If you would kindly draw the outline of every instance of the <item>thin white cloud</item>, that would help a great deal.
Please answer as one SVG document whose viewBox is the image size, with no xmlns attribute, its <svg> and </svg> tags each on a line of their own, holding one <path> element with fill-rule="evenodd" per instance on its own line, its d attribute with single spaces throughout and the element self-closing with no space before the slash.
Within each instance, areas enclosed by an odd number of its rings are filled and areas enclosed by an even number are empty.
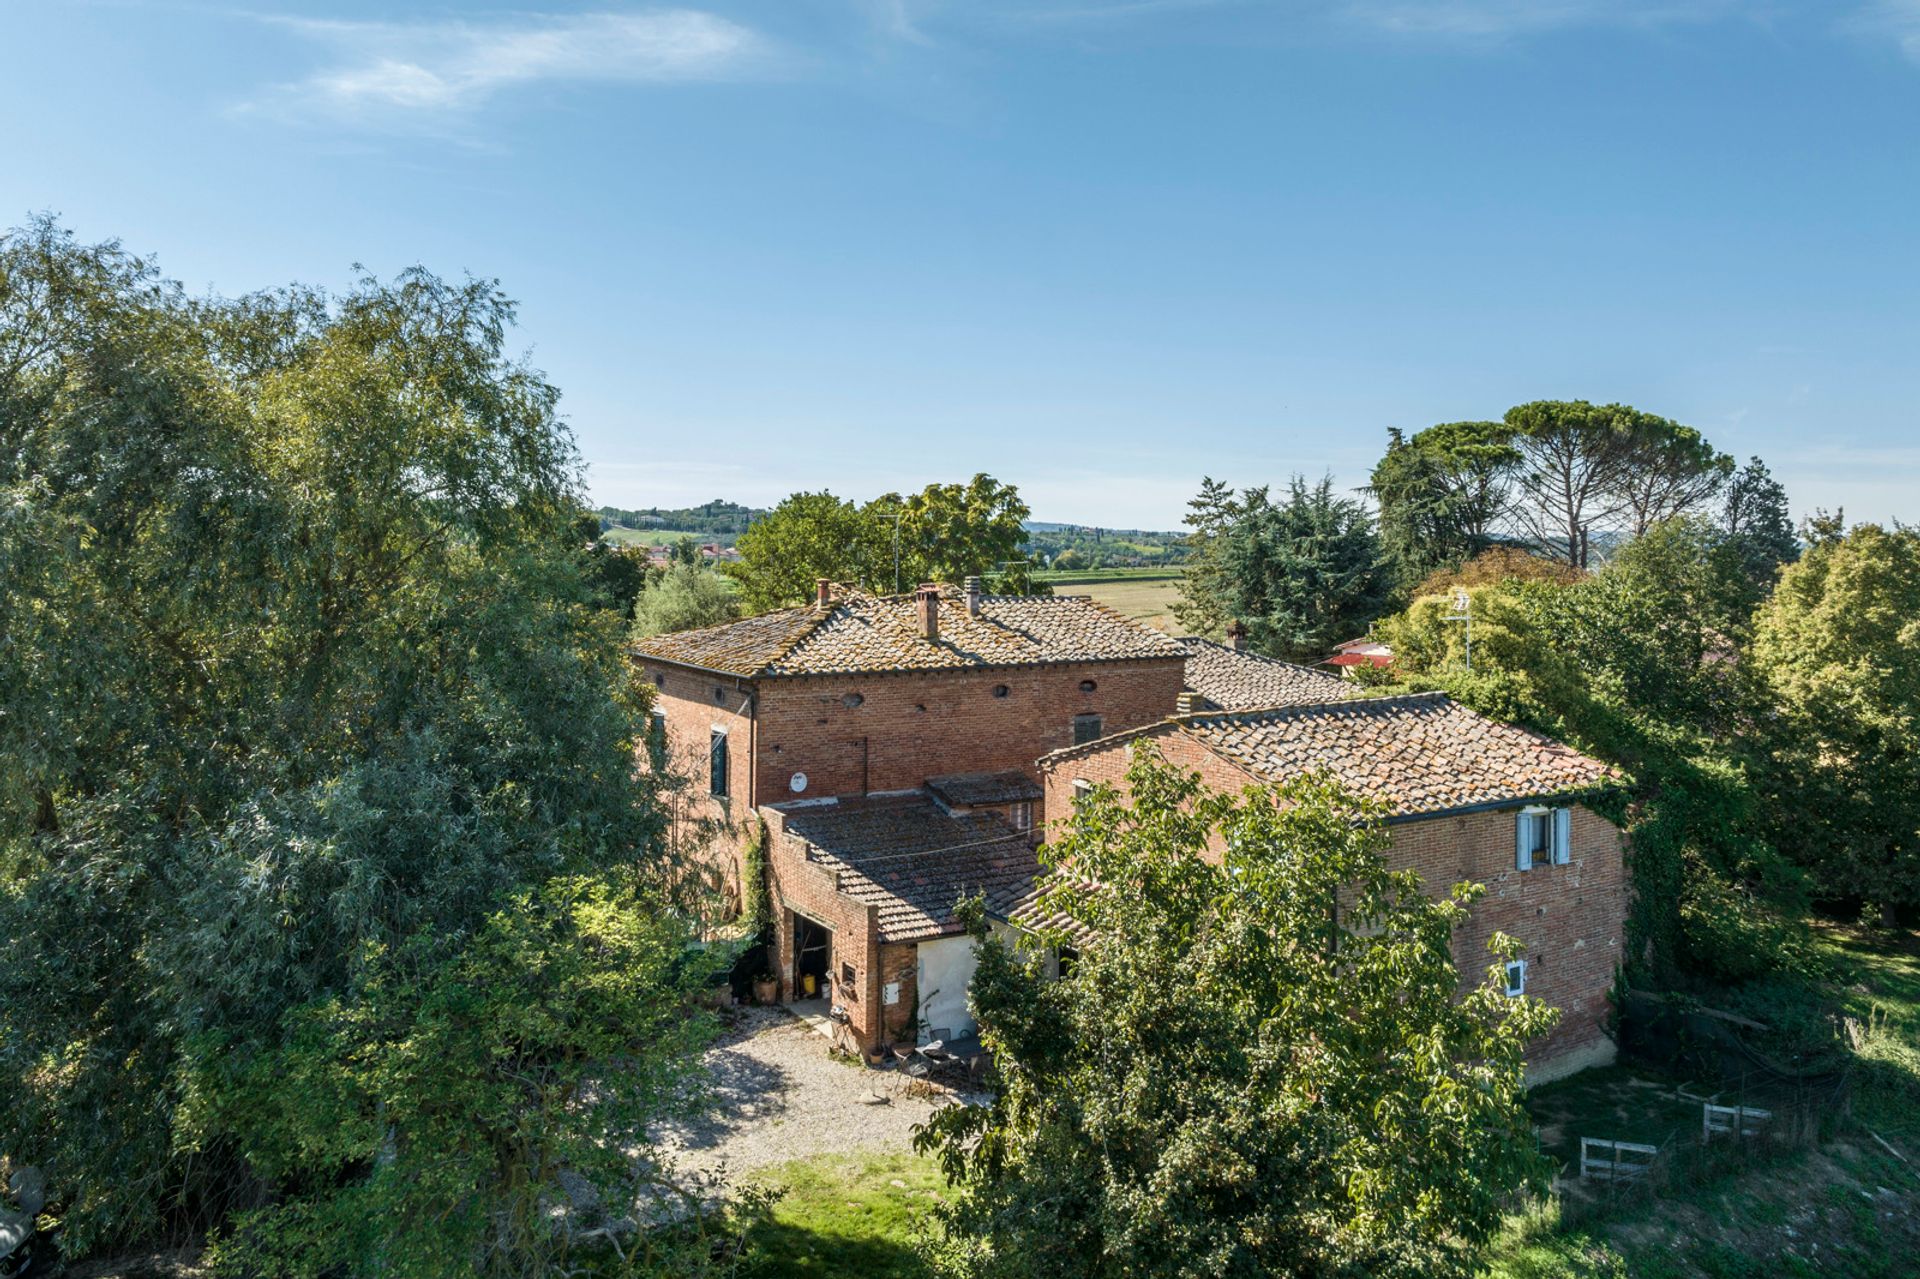
<svg viewBox="0 0 1920 1279">
<path fill-rule="evenodd" d="M 664 10 L 522 17 L 496 22 L 397 23 L 300 19 L 269 19 L 333 53 L 335 60 L 304 79 L 284 85 L 248 107 L 280 113 L 356 118 L 419 114 L 444 116 L 471 111 L 501 92 L 540 83 L 673 83 L 737 77 L 764 63 L 769 51 L 756 32 L 715 14 L 691 10 Z"/>
<path fill-rule="evenodd" d="M 1504 39 L 1570 28 L 1608 26 L 1649 28 L 1713 22 L 1759 7 L 1736 0 L 1345 0 L 1338 15 L 1353 23 L 1394 33 L 1476 39 Z"/>
<path fill-rule="evenodd" d="M 1892 41 L 1905 57 L 1920 63 L 1920 0 L 1876 0 L 1857 12 L 1849 24 L 1852 29 L 1867 35 Z"/>
</svg>

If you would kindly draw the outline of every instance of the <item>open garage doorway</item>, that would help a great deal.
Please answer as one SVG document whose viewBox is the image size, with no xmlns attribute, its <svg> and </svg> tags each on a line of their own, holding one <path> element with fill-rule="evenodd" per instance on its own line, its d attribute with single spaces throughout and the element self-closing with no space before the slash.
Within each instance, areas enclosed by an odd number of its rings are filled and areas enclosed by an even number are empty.
<svg viewBox="0 0 1920 1279">
<path fill-rule="evenodd" d="M 790 998 L 796 1003 L 811 1003 L 817 1000 L 824 1005 L 830 1001 L 830 975 L 832 968 L 833 930 L 796 912 L 793 916 L 792 952 L 794 956 L 793 987 Z"/>
</svg>

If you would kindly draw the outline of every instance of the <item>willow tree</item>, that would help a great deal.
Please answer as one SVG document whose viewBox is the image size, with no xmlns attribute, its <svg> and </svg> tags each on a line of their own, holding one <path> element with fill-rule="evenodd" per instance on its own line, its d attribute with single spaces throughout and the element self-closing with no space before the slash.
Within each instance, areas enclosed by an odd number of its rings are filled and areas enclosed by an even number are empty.
<svg viewBox="0 0 1920 1279">
<path fill-rule="evenodd" d="M 299 287 L 235 300 L 192 297 L 116 245 L 84 246 L 44 219 L 0 240 L 0 942 L 0 1156 L 45 1164 L 70 1251 L 222 1227 L 269 1247 L 292 1269 L 329 1265 L 353 1273 L 512 1271 L 565 1244 L 548 1209 L 559 1167 L 597 1178 L 609 1204 L 633 1190 L 590 1156 L 615 1128 L 633 1142 L 636 1111 L 662 1106 L 691 1067 L 701 1024 L 679 1014 L 688 926 L 667 895 L 657 806 L 631 763 L 647 709 L 578 532 L 577 458 L 546 380 L 503 352 L 514 308 L 490 281 L 447 282 L 418 269 L 331 295 Z M 626 1066 L 593 1064 L 616 1047 Z"/>
</svg>

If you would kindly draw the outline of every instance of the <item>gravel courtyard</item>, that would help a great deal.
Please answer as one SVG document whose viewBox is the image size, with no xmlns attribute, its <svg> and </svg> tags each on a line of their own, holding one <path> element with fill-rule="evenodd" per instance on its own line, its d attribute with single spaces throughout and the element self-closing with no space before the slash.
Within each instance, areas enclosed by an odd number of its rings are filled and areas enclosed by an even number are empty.
<svg viewBox="0 0 1920 1279">
<path fill-rule="evenodd" d="M 875 1071 L 831 1057 L 827 1039 L 785 1010 L 753 1007 L 742 1010 L 743 1017 L 704 1054 L 716 1095 L 713 1111 L 701 1121 L 664 1126 L 662 1136 L 669 1155 L 683 1171 L 735 1176 L 768 1166 L 824 1154 L 897 1153 L 910 1150 L 912 1128 L 941 1107 L 966 1098 L 937 1089 L 933 1097 L 909 1097 L 905 1079 L 894 1071 Z"/>
</svg>

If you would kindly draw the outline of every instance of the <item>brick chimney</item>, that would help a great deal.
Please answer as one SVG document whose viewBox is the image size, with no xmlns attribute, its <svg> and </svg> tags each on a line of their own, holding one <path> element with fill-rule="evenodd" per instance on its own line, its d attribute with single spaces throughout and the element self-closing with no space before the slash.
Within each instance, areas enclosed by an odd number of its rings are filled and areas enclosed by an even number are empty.
<svg viewBox="0 0 1920 1279">
<path fill-rule="evenodd" d="M 937 641 L 939 637 L 939 587 L 931 583 L 922 583 L 914 594 L 919 634 L 928 641 Z"/>
<path fill-rule="evenodd" d="M 1237 620 L 1229 623 L 1226 632 L 1228 642 L 1235 651 L 1245 651 L 1247 647 L 1248 635 L 1245 626 Z"/>
<path fill-rule="evenodd" d="M 823 577 L 816 580 L 816 607 L 822 611 L 829 609 L 832 603 L 832 580 Z"/>
<path fill-rule="evenodd" d="M 1190 690 L 1183 690 L 1177 696 L 1176 700 L 1175 715 L 1189 715 L 1201 712 L 1205 709 L 1205 700 L 1197 693 Z"/>
<path fill-rule="evenodd" d="M 969 576 L 964 579 L 963 589 L 968 616 L 977 617 L 981 614 L 983 591 L 981 577 Z"/>
</svg>

